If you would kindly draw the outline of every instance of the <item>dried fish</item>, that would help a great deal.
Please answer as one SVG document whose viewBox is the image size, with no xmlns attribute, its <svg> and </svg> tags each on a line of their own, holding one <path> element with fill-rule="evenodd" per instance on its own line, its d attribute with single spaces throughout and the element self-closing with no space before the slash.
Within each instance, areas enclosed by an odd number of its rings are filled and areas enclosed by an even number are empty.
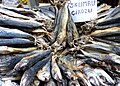
<svg viewBox="0 0 120 86">
<path fill-rule="evenodd" d="M 55 45 L 58 44 L 58 45 L 63 44 L 61 43 L 65 40 L 66 34 L 66 30 L 67 32 L 66 27 L 68 19 L 68 3 L 65 3 L 61 11 L 60 23 L 59 21 L 60 25 L 59 23 L 60 26 L 58 31 L 58 35 L 56 39 L 56 42 L 54 43 Z"/>
<path fill-rule="evenodd" d="M 99 37 L 104 36 L 115 35 L 119 34 L 120 28 L 120 27 L 110 27 L 112 28 L 108 28 L 104 30 L 97 30 L 91 33 L 90 35 L 92 36 Z"/>
<path fill-rule="evenodd" d="M 103 81 L 105 79 L 109 84 L 114 84 L 114 81 L 104 70 L 96 68 L 94 69 L 90 67 L 85 67 L 83 70 L 84 72 L 87 76 L 92 85 L 100 86 L 101 85 L 106 85 L 108 84 Z M 102 79 L 103 77 L 104 79 Z M 99 70 L 99 71 L 98 72 L 98 70 Z"/>
<path fill-rule="evenodd" d="M 51 51 L 49 50 L 43 51 L 42 49 L 41 51 L 39 50 L 34 52 L 36 53 L 34 54 L 33 55 L 24 57 L 21 61 L 16 64 L 12 72 L 13 74 L 17 72 L 24 71 L 28 69 L 34 65 L 35 65 L 35 63 L 50 55 Z"/>
<path fill-rule="evenodd" d="M 51 67 L 51 74 L 53 78 L 59 82 L 63 81 L 62 80 L 62 75 L 58 65 L 56 61 L 56 55 L 53 54 L 52 58 Z"/>
<path fill-rule="evenodd" d="M 14 46 L 19 47 L 33 47 L 34 46 L 34 42 L 29 40 L 30 39 L 17 38 L 12 38 L 10 39 L 0 39 L 0 46 L 5 46 L 16 47 Z"/>
<path fill-rule="evenodd" d="M 34 40 L 34 36 L 30 34 L 17 29 L 12 29 L 1 27 L 0 28 L 0 38 L 24 38 Z"/>
<path fill-rule="evenodd" d="M 35 28 L 37 28 L 43 25 L 43 23 L 40 23 L 36 21 L 32 20 L 27 20 L 16 18 L 11 17 L 1 14 L 0 15 L 0 25 L 4 26 L 8 25 L 6 26 L 11 26 L 25 28 L 32 28 L 30 29 Z"/>
<path fill-rule="evenodd" d="M 46 64 L 43 68 L 38 71 L 37 76 L 39 80 L 47 82 L 51 79 L 50 68 L 50 61 L 47 63 Z"/>
<path fill-rule="evenodd" d="M 36 74 L 39 70 L 41 68 L 48 62 L 50 58 L 48 57 L 44 59 L 40 61 L 39 61 L 33 66 L 29 69 L 25 71 L 21 79 L 20 86 L 28 86 L 32 83 L 34 79 Z"/>
<path fill-rule="evenodd" d="M 0 54 L 6 54 L 19 53 L 23 53 L 32 51 L 37 49 L 37 47 L 25 48 L 16 48 L 4 46 L 0 46 Z"/>
<path fill-rule="evenodd" d="M 0 8 L 0 13 L 8 16 L 16 18 L 24 19 L 28 20 L 33 18 L 29 17 L 28 17 L 15 12 L 8 10 L 9 9 Z"/>
</svg>

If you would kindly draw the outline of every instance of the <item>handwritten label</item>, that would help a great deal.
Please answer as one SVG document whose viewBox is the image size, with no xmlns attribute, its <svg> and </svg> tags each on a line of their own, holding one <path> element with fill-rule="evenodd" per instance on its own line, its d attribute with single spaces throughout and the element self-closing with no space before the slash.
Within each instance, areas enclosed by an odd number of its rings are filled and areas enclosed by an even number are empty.
<svg viewBox="0 0 120 86">
<path fill-rule="evenodd" d="M 71 0 L 69 3 L 69 7 L 71 15 L 75 23 L 76 22 L 80 22 L 89 21 L 95 19 L 97 16 L 97 0 Z"/>
</svg>

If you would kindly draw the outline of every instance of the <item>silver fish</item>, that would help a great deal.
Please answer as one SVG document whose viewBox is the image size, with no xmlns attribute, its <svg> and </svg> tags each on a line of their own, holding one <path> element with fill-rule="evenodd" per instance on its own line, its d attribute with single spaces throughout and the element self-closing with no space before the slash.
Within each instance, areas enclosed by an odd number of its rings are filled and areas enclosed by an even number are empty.
<svg viewBox="0 0 120 86">
<path fill-rule="evenodd" d="M 0 46 L 4 46 L 17 47 L 24 47 L 22 46 L 27 47 L 33 47 L 34 46 L 34 42 L 29 40 L 30 39 L 17 38 L 13 38 L 9 39 L 0 39 Z"/>
<path fill-rule="evenodd" d="M 8 10 L 9 9 L 0 8 L 0 13 L 8 16 L 16 18 L 24 19 L 28 20 L 33 18 L 29 17 L 28 17 L 18 13 Z"/>
<path fill-rule="evenodd" d="M 5 26 L 7 25 L 8 26 L 23 27 L 21 28 L 25 27 L 23 28 L 32 28 L 30 29 L 34 28 L 37 28 L 45 24 L 41 23 L 40 23 L 36 21 L 32 20 L 27 20 L 16 18 L 11 17 L 1 14 L 0 15 L 0 25 Z"/>
<path fill-rule="evenodd" d="M 61 45 L 59 44 L 63 44 L 62 43 L 65 39 L 67 30 L 66 27 L 68 19 L 68 3 L 64 3 L 63 7 L 61 11 L 61 14 L 59 26 L 60 26 L 58 31 L 58 35 L 56 39 L 56 41 L 53 45 L 57 46 L 56 45 L 56 44 Z"/>
<path fill-rule="evenodd" d="M 25 71 L 21 79 L 20 86 L 28 86 L 33 82 L 37 72 L 51 59 L 48 57 L 44 59 L 40 61 L 39 61 L 33 66 L 29 69 Z"/>
<path fill-rule="evenodd" d="M 21 60 L 21 61 L 16 64 L 12 72 L 14 73 L 15 72 L 24 71 L 28 69 L 34 65 L 35 65 L 35 63 L 50 55 L 51 51 L 49 50 L 43 50 L 45 51 L 41 50 L 38 50 L 34 52 L 36 52 L 36 53 L 30 56 L 27 56 L 22 59 Z"/>
<path fill-rule="evenodd" d="M 29 39 L 34 40 L 34 36 L 30 34 L 17 29 L 6 28 L 4 27 L 0 27 L 0 38 L 25 38 Z"/>
</svg>

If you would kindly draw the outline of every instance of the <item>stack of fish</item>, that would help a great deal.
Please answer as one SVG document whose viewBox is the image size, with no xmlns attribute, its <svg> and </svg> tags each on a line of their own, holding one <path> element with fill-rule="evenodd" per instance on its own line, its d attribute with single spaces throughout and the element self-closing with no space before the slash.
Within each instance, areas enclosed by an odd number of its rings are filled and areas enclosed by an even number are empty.
<svg viewBox="0 0 120 86">
<path fill-rule="evenodd" d="M 98 18 L 94 21 L 89 22 L 81 26 L 81 28 L 77 28 L 71 17 L 68 7 L 68 3 L 69 2 L 65 1 L 54 0 L 50 3 L 54 6 L 47 6 L 39 7 L 36 11 L 31 10 L 27 10 L 19 8 L 13 8 L 2 6 L 0 6 L 0 64 L 0 86 L 3 82 L 2 86 L 9 82 L 10 86 L 68 86 L 120 86 L 120 58 L 119 54 L 120 50 L 119 35 L 119 7 L 113 8 L 107 5 L 100 5 L 98 8 Z"/>
</svg>

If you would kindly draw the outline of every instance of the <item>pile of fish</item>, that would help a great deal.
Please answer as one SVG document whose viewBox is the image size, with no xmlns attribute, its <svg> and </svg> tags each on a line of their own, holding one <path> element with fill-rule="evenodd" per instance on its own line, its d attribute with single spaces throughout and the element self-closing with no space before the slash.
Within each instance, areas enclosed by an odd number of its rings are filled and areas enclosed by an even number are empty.
<svg viewBox="0 0 120 86">
<path fill-rule="evenodd" d="M 98 17 L 96 20 L 92 21 L 82 24 L 75 24 L 72 19 L 68 7 L 68 1 L 62 1 L 56 0 L 51 2 L 52 5 L 48 6 L 42 6 L 35 10 L 28 10 L 21 8 L 17 8 L 7 7 L 0 5 L 0 86 L 6 86 L 4 85 L 11 86 L 119 86 L 120 84 L 120 43 L 119 39 L 120 31 L 120 17 L 119 12 L 120 14 L 120 7 L 112 8 L 108 5 L 102 4 L 98 6 Z"/>
</svg>

